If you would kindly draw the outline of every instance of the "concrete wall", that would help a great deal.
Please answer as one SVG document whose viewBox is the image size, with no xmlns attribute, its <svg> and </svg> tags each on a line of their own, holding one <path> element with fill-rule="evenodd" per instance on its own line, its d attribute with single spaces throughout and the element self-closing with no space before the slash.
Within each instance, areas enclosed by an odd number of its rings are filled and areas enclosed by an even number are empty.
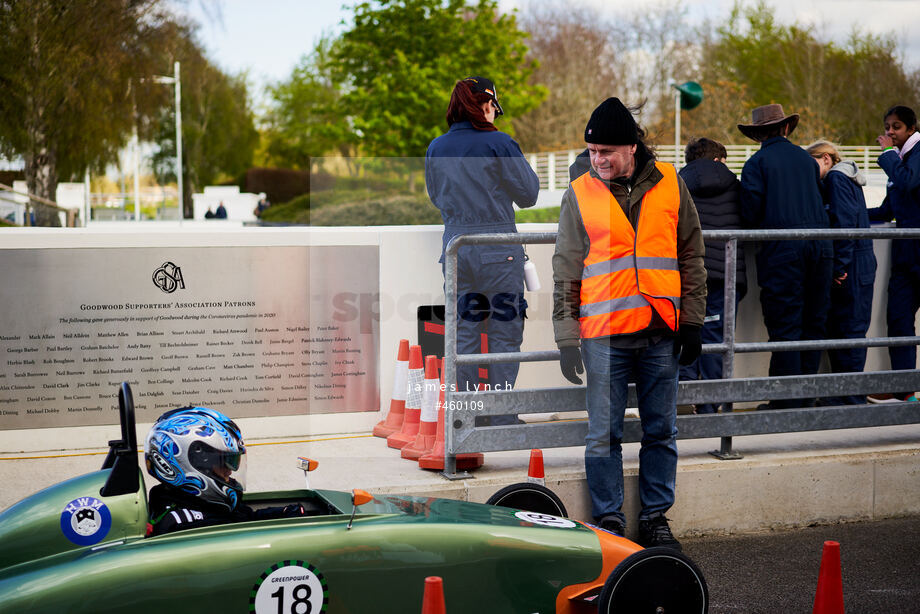
<svg viewBox="0 0 920 614">
<path fill-rule="evenodd" d="M 243 228 L 233 224 L 202 222 L 117 223 L 96 224 L 84 229 L 57 229 L 29 228 L 4 230 L 0 252 L 0 267 L 4 249 L 112 248 L 194 246 L 378 245 L 380 249 L 380 373 L 382 409 L 388 406 L 393 384 L 393 366 L 399 339 L 407 338 L 416 343 L 416 307 L 423 304 L 443 304 L 443 287 L 439 261 L 442 228 L 438 226 L 351 228 Z M 245 419 L 241 425 L 250 438 L 368 431 L 381 416 L 371 412 Z M 523 347 L 524 351 L 554 349 L 552 329 L 552 245 L 532 245 L 527 250 L 539 273 L 543 289 L 527 295 L 529 306 Z M 97 427 L 0 431 L 0 453 L 52 449 L 70 450 L 92 447 L 118 435 L 114 426 L 101 436 Z M 738 316 L 738 341 L 766 341 L 758 297 L 752 250 L 748 250 L 749 294 L 741 303 Z M 876 250 L 879 263 L 870 336 L 885 336 L 885 307 L 890 241 L 877 241 Z M 516 387 L 531 388 L 568 385 L 555 363 L 524 363 Z M 767 373 L 768 354 L 738 354 L 735 371 L 737 377 L 759 376 Z M 870 348 L 867 370 L 888 369 L 887 350 Z M 520 232 L 554 232 L 555 224 L 521 224 Z M 137 432 L 146 433 L 143 424 Z M 15 293 L 15 287 L 3 289 Z"/>
</svg>

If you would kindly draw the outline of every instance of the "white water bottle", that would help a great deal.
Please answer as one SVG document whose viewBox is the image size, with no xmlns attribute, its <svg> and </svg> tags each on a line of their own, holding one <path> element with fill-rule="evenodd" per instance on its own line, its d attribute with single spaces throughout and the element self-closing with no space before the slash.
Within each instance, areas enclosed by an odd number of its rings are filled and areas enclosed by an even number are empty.
<svg viewBox="0 0 920 614">
<path fill-rule="evenodd" d="M 530 261 L 529 257 L 525 255 L 526 260 L 523 268 L 524 270 L 524 281 L 526 290 L 533 292 L 538 291 L 541 287 L 536 267 L 532 261 Z"/>
</svg>

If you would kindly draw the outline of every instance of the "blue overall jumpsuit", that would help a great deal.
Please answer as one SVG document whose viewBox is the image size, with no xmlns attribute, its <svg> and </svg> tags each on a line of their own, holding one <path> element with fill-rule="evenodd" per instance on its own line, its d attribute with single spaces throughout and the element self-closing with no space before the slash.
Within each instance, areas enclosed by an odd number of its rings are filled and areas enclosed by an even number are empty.
<svg viewBox="0 0 920 614">
<path fill-rule="evenodd" d="M 833 262 L 833 244 L 827 240 L 762 241 L 756 260 L 762 310 L 770 341 L 816 340 L 825 338 Z M 806 228 L 829 228 L 829 222 L 821 194 L 819 168 L 811 156 L 781 135 L 763 141 L 760 149 L 745 164 L 742 171 L 741 215 L 745 225 L 755 228 L 791 229 Z M 821 351 L 773 352 L 768 373 L 773 376 L 815 374 L 819 369 Z M 794 407 L 801 403 L 794 400 L 770 401 L 770 408 Z M 805 406 L 813 404 L 814 399 L 804 401 Z"/>
<path fill-rule="evenodd" d="M 881 206 L 869 210 L 869 219 L 874 222 L 887 222 L 894 219 L 898 228 L 920 228 L 920 147 L 914 147 L 901 159 L 895 149 L 887 150 L 878 157 L 878 164 L 888 175 L 887 194 Z M 888 290 L 887 323 L 889 336 L 913 336 L 915 317 L 920 305 L 920 239 L 900 239 L 892 241 L 891 268 Z M 895 370 L 916 369 L 916 346 L 911 346 L 889 347 L 891 368 Z"/>
<path fill-rule="evenodd" d="M 839 283 L 835 282 L 831 290 L 831 304 L 828 319 L 827 334 L 828 338 L 864 338 L 870 324 L 875 275 L 877 265 L 871 239 L 846 239 L 834 241 L 834 279 L 839 279 L 845 274 L 845 278 Z M 855 163 L 843 160 L 830 169 L 823 180 L 824 195 L 830 216 L 831 226 L 835 228 L 869 228 L 869 219 L 862 187 L 866 180 L 857 170 Z M 865 347 L 828 350 L 832 372 L 838 373 L 864 371 L 867 352 Z M 864 395 L 823 398 L 822 404 L 862 404 L 866 402 Z"/>
<path fill-rule="evenodd" d="M 468 120 L 452 124 L 447 133 L 433 140 L 426 153 L 426 184 L 430 199 L 440 211 L 445 225 L 440 262 L 444 265 L 444 250 L 451 239 L 457 235 L 516 232 L 512 202 L 523 208 L 535 205 L 539 189 L 539 180 L 515 141 L 504 132 L 477 130 Z M 463 246 L 458 253 L 458 317 L 457 354 L 481 353 L 483 333 L 488 334 L 488 353 L 518 352 L 522 341 L 526 304 L 523 294 L 524 251 L 521 245 Z M 489 389 L 510 389 L 515 384 L 519 363 L 498 363 L 490 366 Z M 458 369 L 458 388 L 462 391 L 476 389 L 478 368 L 471 364 Z M 512 416 L 507 420 L 493 420 L 492 424 L 510 423 Z"/>
</svg>

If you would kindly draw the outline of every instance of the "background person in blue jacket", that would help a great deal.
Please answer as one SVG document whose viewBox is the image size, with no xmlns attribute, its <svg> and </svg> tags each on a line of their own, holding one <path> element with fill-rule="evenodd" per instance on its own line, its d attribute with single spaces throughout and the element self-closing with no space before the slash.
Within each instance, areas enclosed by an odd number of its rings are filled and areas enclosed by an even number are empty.
<svg viewBox="0 0 920 614">
<path fill-rule="evenodd" d="M 877 265 L 871 239 L 846 239 L 834 241 L 833 283 L 831 289 L 827 333 L 828 338 L 864 338 L 870 325 L 875 274 Z M 817 161 L 822 179 L 823 193 L 832 228 L 869 228 L 869 220 L 863 190 L 867 180 L 854 162 L 842 159 L 834 145 L 826 141 L 817 141 L 805 150 Z M 864 371 L 867 352 L 865 347 L 828 350 L 832 372 L 838 373 Z M 819 402 L 823 405 L 862 404 L 866 402 L 865 395 L 850 395 L 824 398 Z"/>
<path fill-rule="evenodd" d="M 869 220 L 876 222 L 889 222 L 895 220 L 899 228 L 920 228 L 920 151 L 920 134 L 917 130 L 917 116 L 911 108 L 898 105 L 887 110 L 884 117 L 885 134 L 878 136 L 877 141 L 884 150 L 878 159 L 878 163 L 888 176 L 887 195 L 880 207 L 869 210 Z M 915 239 L 892 240 L 891 267 L 888 290 L 887 324 L 889 336 L 914 336 L 915 318 L 920 305 L 920 240 Z M 891 369 L 898 370 L 916 368 L 916 346 L 889 347 Z M 872 402 L 917 400 L 914 391 L 868 397 Z"/>
<path fill-rule="evenodd" d="M 826 228 L 830 225 L 822 200 L 818 165 L 804 150 L 786 139 L 798 124 L 799 114 L 785 116 L 781 104 L 769 104 L 752 110 L 752 124 L 738 124 L 739 130 L 762 147 L 742 166 L 742 219 L 748 227 L 770 229 Z M 756 259 L 762 309 L 770 341 L 816 340 L 825 338 L 833 260 L 833 246 L 830 240 L 762 241 Z M 821 351 L 773 352 L 770 362 L 769 375 L 780 376 L 818 373 Z M 815 405 L 815 399 L 769 401 L 768 409 Z"/>
<path fill-rule="evenodd" d="M 443 250 L 455 235 L 516 232 L 514 203 L 521 207 L 532 207 L 536 202 L 540 182 L 515 141 L 494 126 L 495 116 L 503 114 L 494 85 L 488 78 L 475 76 L 457 82 L 452 93 L 446 116 L 449 132 L 431 141 L 426 154 L 426 183 L 430 199 L 440 211 L 445 225 L 440 263 L 444 263 Z M 457 350 L 459 354 L 480 353 L 482 333 L 487 333 L 489 353 L 518 352 L 522 341 L 526 304 L 523 294 L 524 251 L 521 245 L 463 246 L 458 253 L 458 313 Z M 489 389 L 510 389 L 515 384 L 519 363 L 497 363 L 490 366 Z M 478 368 L 473 365 L 458 369 L 458 388 L 463 391 L 476 389 Z M 494 425 L 514 423 L 515 416 L 497 416 L 490 422 Z"/>
<path fill-rule="evenodd" d="M 742 228 L 740 209 L 741 184 L 735 175 L 724 163 L 727 157 L 727 151 L 721 143 L 707 138 L 700 138 L 689 141 L 685 150 L 686 165 L 678 172 L 691 194 L 699 216 L 702 230 L 722 230 Z M 706 314 L 701 334 L 702 344 L 720 344 L 723 339 L 723 319 L 725 292 L 725 242 L 706 240 L 705 245 L 705 257 L 704 262 L 707 274 Z M 680 368 L 680 380 L 722 379 L 722 358 L 720 354 L 703 354 L 691 364 Z M 746 293 L 747 283 L 743 244 L 739 243 L 737 255 L 735 308 Z M 701 404 L 696 407 L 697 414 L 717 413 L 719 404 Z"/>
</svg>

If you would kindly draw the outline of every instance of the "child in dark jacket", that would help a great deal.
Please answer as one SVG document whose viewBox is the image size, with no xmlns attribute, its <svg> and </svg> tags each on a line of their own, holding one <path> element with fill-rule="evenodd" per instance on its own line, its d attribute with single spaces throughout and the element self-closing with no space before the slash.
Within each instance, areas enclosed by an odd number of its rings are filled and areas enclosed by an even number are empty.
<svg viewBox="0 0 920 614">
<path fill-rule="evenodd" d="M 742 228 L 740 212 L 740 183 L 736 176 L 724 163 L 727 157 L 726 149 L 721 143 L 707 138 L 690 140 L 685 151 L 686 166 L 679 171 L 693 198 L 703 230 L 722 230 Z M 721 343 L 723 338 L 723 318 L 725 295 L 725 241 L 706 240 L 705 265 L 707 272 L 707 301 L 705 322 L 701 332 L 702 343 Z M 681 380 L 718 379 L 722 378 L 722 362 L 720 354 L 703 354 L 694 363 L 681 367 L 680 376 Z M 735 310 L 746 292 L 747 286 L 743 247 L 739 242 L 737 256 Z M 717 413 L 718 404 L 702 404 L 696 407 L 696 413 Z"/>
</svg>

